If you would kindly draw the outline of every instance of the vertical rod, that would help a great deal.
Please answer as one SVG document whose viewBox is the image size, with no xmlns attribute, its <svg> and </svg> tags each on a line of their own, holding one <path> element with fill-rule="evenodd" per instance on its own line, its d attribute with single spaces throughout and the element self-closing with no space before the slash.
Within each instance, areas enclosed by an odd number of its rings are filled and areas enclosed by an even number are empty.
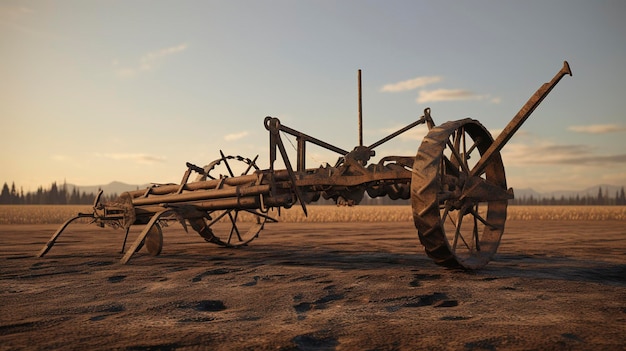
<svg viewBox="0 0 626 351">
<path fill-rule="evenodd" d="M 359 69 L 358 72 L 358 122 L 359 142 L 359 146 L 363 146 L 363 136 L 362 115 L 362 98 L 361 77 L 361 69 Z"/>
<path fill-rule="evenodd" d="M 298 138 L 297 136 L 297 172 L 301 172 L 305 171 L 306 167 L 306 141 L 303 137 L 299 136 Z"/>
</svg>

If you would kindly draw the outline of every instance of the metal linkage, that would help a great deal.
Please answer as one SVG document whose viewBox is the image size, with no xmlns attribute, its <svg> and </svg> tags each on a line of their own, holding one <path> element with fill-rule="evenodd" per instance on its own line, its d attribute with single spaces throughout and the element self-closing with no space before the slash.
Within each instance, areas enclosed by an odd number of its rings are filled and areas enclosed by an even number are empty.
<svg viewBox="0 0 626 351">
<path fill-rule="evenodd" d="M 338 205 L 358 205 L 366 195 L 372 198 L 385 196 L 394 199 L 411 199 L 415 224 L 420 240 L 429 256 L 437 263 L 445 266 L 472 269 L 483 267 L 495 253 L 504 229 L 507 201 L 513 197 L 512 189 L 507 189 L 500 152 L 503 147 L 564 75 L 572 74 L 566 61 L 560 72 L 533 95 L 496 139 L 478 121 L 467 119 L 435 125 L 428 107 L 419 119 L 368 146 L 364 145 L 362 135 L 362 113 L 359 70 L 359 144 L 349 151 L 281 124 L 279 118 L 265 117 L 263 124 L 269 135 L 269 169 L 260 169 L 256 163 L 258 156 L 253 159 L 225 155 L 220 149 L 220 158 L 202 167 L 188 162 L 181 181 L 177 184 L 155 184 L 145 189 L 126 192 L 113 202 L 102 202 L 100 194 L 94 203 L 92 214 L 79 214 L 65 222 L 54 234 L 37 256 L 44 256 L 69 224 L 79 218 L 87 218 L 99 225 L 126 228 L 123 251 L 130 228 L 134 225 L 144 225 L 143 229 L 121 260 L 125 265 L 139 249 L 145 246 L 151 255 L 160 255 L 163 243 L 162 228 L 170 221 L 178 221 L 185 229 L 189 226 L 207 242 L 226 247 L 246 246 L 257 237 L 268 221 L 277 221 L 267 214 L 271 208 L 289 208 L 298 202 L 307 216 L 306 204 L 317 201 L 321 198 L 334 200 Z M 426 124 L 429 130 L 415 156 L 384 156 L 376 163 L 369 163 L 377 147 L 422 124 Z M 339 154 L 338 160 L 332 167 L 328 163 L 317 168 L 306 168 L 306 152 L 307 142 Z M 293 169 L 280 133 L 292 135 L 297 139 L 297 161 Z M 241 174 L 235 175 L 233 162 L 237 162 L 245 169 Z M 274 165 L 280 155 L 286 169 L 277 170 Z M 230 230 L 220 232 L 219 222 L 230 224 Z M 193 173 L 198 174 L 193 182 L 189 180 Z"/>
</svg>

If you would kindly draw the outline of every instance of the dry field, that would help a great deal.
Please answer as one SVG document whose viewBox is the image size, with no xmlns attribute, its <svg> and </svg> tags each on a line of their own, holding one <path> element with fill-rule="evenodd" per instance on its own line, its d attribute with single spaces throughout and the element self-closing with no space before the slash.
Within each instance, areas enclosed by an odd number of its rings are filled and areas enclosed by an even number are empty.
<svg viewBox="0 0 626 351">
<path fill-rule="evenodd" d="M 363 206 L 347 207 L 325 206 L 308 206 L 309 216 L 305 217 L 299 205 L 289 209 L 282 209 L 279 218 L 277 211 L 270 211 L 270 215 L 276 217 L 282 222 L 290 223 L 299 222 L 395 222 L 412 221 L 412 212 L 410 206 Z M 567 220 L 582 221 L 613 220 L 626 221 L 626 206 L 508 206 L 508 220 Z M 0 225 L 5 224 L 59 224 L 80 212 L 91 213 L 91 206 L 85 205 L 30 205 L 18 206 L 0 205 Z M 253 217 L 241 212 L 244 221 Z"/>
<path fill-rule="evenodd" d="M 591 350 L 625 350 L 626 340 L 626 207 L 511 207 L 503 239 L 494 261 L 478 272 L 449 271 L 433 264 L 423 252 L 412 222 L 410 207 L 309 207 L 310 217 L 305 219 L 297 207 L 282 212 L 281 223 L 268 223 L 259 238 L 243 249 L 224 249 L 207 244 L 196 234 L 188 234 L 176 223 L 164 229 L 164 250 L 158 258 L 139 251 L 127 265 L 119 265 L 123 231 L 83 224 L 71 225 L 44 259 L 34 257 L 63 220 L 80 211 L 89 212 L 90 206 L 0 206 L 0 350 L 100 349 L 107 350 Z"/>
</svg>

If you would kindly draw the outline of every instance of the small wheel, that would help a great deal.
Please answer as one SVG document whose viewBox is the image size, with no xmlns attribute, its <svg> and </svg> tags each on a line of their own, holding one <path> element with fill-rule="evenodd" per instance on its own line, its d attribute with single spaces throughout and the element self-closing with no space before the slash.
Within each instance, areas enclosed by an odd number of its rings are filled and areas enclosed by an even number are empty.
<svg viewBox="0 0 626 351">
<path fill-rule="evenodd" d="M 146 235 L 144 242 L 146 249 L 150 255 L 154 256 L 158 256 L 161 252 L 163 245 L 163 239 L 162 230 L 159 224 L 155 223 L 150 229 Z"/>
<path fill-rule="evenodd" d="M 418 234 L 428 256 L 432 258 L 437 264 L 452 268 L 478 269 L 487 264 L 496 252 L 504 229 L 508 199 L 512 198 L 512 191 L 507 191 L 506 180 L 503 163 L 499 153 L 492 157 L 482 173 L 472 175 L 472 170 L 482 155 L 493 142 L 492 136 L 477 120 L 464 119 L 458 121 L 448 122 L 431 129 L 421 144 L 414 162 L 411 186 L 411 196 L 413 215 Z"/>
<path fill-rule="evenodd" d="M 149 230 L 145 237 L 137 247 L 134 252 L 137 253 L 145 246 L 149 254 L 153 256 L 158 256 L 161 252 L 163 244 L 162 227 L 156 222 Z"/>
</svg>

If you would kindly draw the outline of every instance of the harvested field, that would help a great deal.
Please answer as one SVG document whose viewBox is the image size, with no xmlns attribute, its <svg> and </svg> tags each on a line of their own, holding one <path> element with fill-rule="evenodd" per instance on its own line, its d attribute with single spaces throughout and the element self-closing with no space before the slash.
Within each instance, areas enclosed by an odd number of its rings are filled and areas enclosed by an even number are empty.
<svg viewBox="0 0 626 351">
<path fill-rule="evenodd" d="M 0 350 L 79 349 L 160 350 L 188 349 L 237 350 L 544 350 L 618 350 L 626 344 L 626 224 L 623 207 L 510 207 L 505 235 L 494 261 L 477 273 L 442 269 L 424 255 L 410 217 L 410 208 L 329 208 L 327 215 L 311 205 L 311 218 L 302 223 L 297 207 L 283 213 L 283 223 L 271 223 L 249 247 L 225 250 L 204 242 L 197 234 L 186 234 L 179 224 L 164 228 L 164 250 L 157 258 L 140 251 L 126 266 L 118 264 L 124 231 L 79 224 L 69 227 L 45 258 L 34 257 L 57 228 L 57 224 L 0 224 Z M 8 208 L 0 206 L 0 220 L 7 221 Z M 10 218 L 33 218 L 33 213 Z M 52 217 L 50 209 L 38 213 Z"/>
<path fill-rule="evenodd" d="M 412 221 L 412 211 L 410 206 L 362 206 L 348 207 L 326 206 L 308 206 L 309 214 L 306 218 L 298 205 L 290 209 L 282 209 L 280 218 L 276 210 L 270 211 L 270 215 L 277 218 L 282 222 L 290 223 L 297 222 L 393 222 Z M 626 221 L 626 206 L 508 206 L 508 220 L 581 220 L 585 221 L 606 220 L 617 220 Z M 92 213 L 91 205 L 22 205 L 18 206 L 0 205 L 0 224 L 59 224 L 79 212 Z M 242 220 L 254 218 L 242 212 Z"/>
</svg>

